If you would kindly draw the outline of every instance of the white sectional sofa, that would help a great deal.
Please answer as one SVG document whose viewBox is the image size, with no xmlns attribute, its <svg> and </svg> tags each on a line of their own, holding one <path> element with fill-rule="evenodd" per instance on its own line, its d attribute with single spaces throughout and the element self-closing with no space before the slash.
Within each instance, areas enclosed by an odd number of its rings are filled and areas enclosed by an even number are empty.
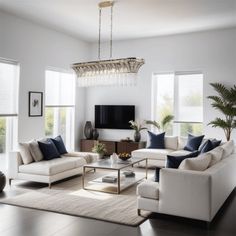
<svg viewBox="0 0 236 236">
<path fill-rule="evenodd" d="M 140 210 L 144 210 L 171 215 L 178 216 L 200 220 L 208 222 L 211 222 L 214 217 L 227 198 L 236 186 L 236 151 L 232 145 L 231 146 L 230 150 L 224 149 L 222 159 L 215 164 L 203 171 L 184 170 L 180 169 L 162 168 L 160 171 L 160 176 L 159 183 L 148 180 L 138 185 L 137 190 L 137 196 L 138 194 L 137 202 L 138 214 L 140 214 Z"/>
<path fill-rule="evenodd" d="M 33 181 L 37 182 L 46 183 L 51 187 L 51 184 L 59 180 L 67 178 L 76 175 L 81 174 L 83 169 L 84 164 L 93 162 L 97 161 L 99 157 L 98 154 L 93 153 L 79 152 L 68 153 L 63 155 L 59 158 L 57 158 L 50 160 L 44 160 L 27 164 L 23 164 L 23 161 L 20 152 L 10 152 L 8 159 L 8 172 L 9 184 L 11 184 L 11 181 L 15 179 Z"/>
</svg>

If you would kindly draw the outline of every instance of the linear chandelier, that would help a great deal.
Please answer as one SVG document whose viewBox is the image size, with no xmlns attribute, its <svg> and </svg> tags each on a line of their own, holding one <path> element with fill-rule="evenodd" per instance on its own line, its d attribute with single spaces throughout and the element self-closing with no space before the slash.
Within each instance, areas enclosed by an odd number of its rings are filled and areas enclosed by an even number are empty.
<svg viewBox="0 0 236 236">
<path fill-rule="evenodd" d="M 113 11 L 114 1 L 106 1 L 98 3 L 99 11 L 99 26 L 98 49 L 98 60 L 94 61 L 78 63 L 73 64 L 72 67 L 76 73 L 78 80 L 78 87 L 101 86 L 107 86 L 111 85 L 124 86 L 135 85 L 136 83 L 138 73 L 139 69 L 144 63 L 144 59 L 133 57 L 114 59 L 112 59 L 112 55 L 113 37 L 112 33 L 113 29 Z M 110 59 L 106 60 L 101 60 L 101 25 L 102 9 L 110 6 L 110 22 L 111 20 L 110 29 Z"/>
</svg>

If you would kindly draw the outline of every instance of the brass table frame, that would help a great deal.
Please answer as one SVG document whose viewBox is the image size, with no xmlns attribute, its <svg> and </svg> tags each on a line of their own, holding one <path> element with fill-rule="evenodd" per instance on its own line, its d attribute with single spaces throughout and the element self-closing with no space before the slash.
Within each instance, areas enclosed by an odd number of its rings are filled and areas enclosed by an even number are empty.
<svg viewBox="0 0 236 236">
<path fill-rule="evenodd" d="M 144 179 L 147 179 L 148 173 L 148 159 L 146 158 L 134 158 L 135 161 L 128 163 L 122 163 L 120 168 L 115 168 L 103 166 L 93 166 L 93 164 L 88 164 L 83 166 L 82 184 L 82 188 L 86 190 L 90 190 L 94 191 L 103 192 L 109 193 L 120 194 L 120 192 L 128 188 L 138 182 Z M 85 187 L 85 176 L 87 172 L 86 173 L 86 168 L 93 169 L 94 169 L 94 172 L 96 172 L 96 169 L 101 169 L 108 170 L 117 171 L 117 192 L 113 191 L 99 190 L 87 187 Z M 120 171 L 130 166 L 132 167 L 136 164 L 140 164 L 138 163 L 143 162 L 145 161 L 145 177 L 139 179 L 126 187 L 122 189 L 121 188 Z"/>
</svg>

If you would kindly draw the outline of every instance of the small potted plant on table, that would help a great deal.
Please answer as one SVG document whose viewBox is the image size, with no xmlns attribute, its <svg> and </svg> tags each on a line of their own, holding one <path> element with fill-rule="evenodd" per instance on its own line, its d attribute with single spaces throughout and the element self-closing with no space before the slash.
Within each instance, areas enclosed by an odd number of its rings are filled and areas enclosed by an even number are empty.
<svg viewBox="0 0 236 236">
<path fill-rule="evenodd" d="M 106 148 L 105 144 L 97 142 L 99 143 L 95 144 L 96 145 L 92 148 L 92 152 L 99 154 L 99 158 L 102 159 L 107 151 Z"/>
</svg>

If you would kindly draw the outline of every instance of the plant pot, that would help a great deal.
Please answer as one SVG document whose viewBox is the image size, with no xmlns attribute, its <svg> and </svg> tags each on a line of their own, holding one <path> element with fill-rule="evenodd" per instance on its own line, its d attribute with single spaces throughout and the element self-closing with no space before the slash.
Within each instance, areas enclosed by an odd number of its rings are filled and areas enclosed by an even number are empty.
<svg viewBox="0 0 236 236">
<path fill-rule="evenodd" d="M 98 153 L 99 157 L 99 159 L 103 159 L 104 157 L 104 153 Z"/>
<path fill-rule="evenodd" d="M 134 134 L 134 141 L 136 142 L 140 142 L 141 138 L 141 133 L 139 131 L 135 131 Z"/>
<path fill-rule="evenodd" d="M 93 129 L 91 121 L 86 121 L 86 123 L 84 129 L 84 134 L 87 140 L 88 139 L 92 139 L 93 135 Z"/>
<path fill-rule="evenodd" d="M 0 192 L 2 192 L 6 184 L 6 176 L 5 178 L 4 172 L 3 174 L 0 170 Z"/>
</svg>

